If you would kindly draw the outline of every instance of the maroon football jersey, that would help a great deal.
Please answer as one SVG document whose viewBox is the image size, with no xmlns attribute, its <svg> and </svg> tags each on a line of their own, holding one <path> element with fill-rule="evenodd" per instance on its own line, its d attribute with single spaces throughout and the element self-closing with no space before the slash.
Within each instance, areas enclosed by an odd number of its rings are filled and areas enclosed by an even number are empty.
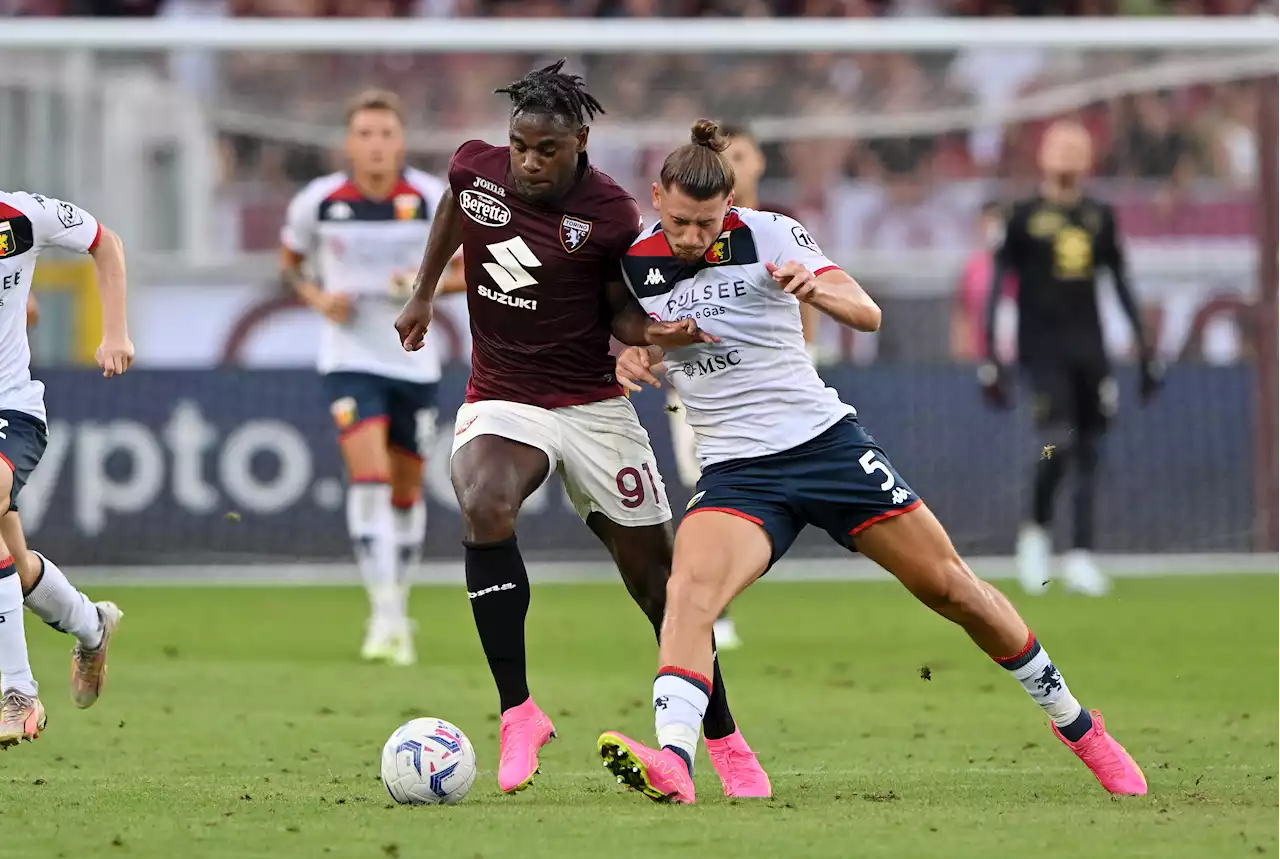
<svg viewBox="0 0 1280 859">
<path fill-rule="evenodd" d="M 551 408 L 587 403 L 621 395 L 610 351 L 612 314 L 605 294 L 604 282 L 620 278 L 620 261 L 640 229 L 640 214 L 635 200 L 603 173 L 589 166 L 563 199 L 545 208 L 518 197 L 510 174 L 509 149 L 473 140 L 461 145 L 450 163 L 448 179 L 463 215 L 463 249 L 473 347 L 467 401 L 504 400 Z"/>
</svg>

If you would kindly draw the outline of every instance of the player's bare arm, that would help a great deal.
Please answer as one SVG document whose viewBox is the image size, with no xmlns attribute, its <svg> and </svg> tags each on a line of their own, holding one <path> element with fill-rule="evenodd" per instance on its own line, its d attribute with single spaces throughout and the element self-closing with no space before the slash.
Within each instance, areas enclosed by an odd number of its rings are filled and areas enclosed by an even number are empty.
<svg viewBox="0 0 1280 859">
<path fill-rule="evenodd" d="M 97 244 L 89 251 L 94 261 L 102 309 L 103 329 L 102 340 L 95 353 L 95 359 L 107 378 L 124 373 L 130 368 L 134 355 L 134 347 L 129 338 L 126 307 L 126 270 L 123 244 L 117 234 L 103 226 Z"/>
<path fill-rule="evenodd" d="M 800 263 L 791 260 L 780 266 L 766 262 L 766 269 L 785 292 L 793 295 L 801 302 L 812 306 L 844 325 L 863 332 L 877 332 L 881 322 L 881 309 L 852 277 L 840 269 L 832 269 L 817 275 Z"/>
<path fill-rule="evenodd" d="M 669 321 L 655 321 L 647 315 L 635 297 L 620 279 L 606 283 L 606 295 L 613 313 L 611 325 L 612 334 L 620 342 L 629 346 L 657 346 L 663 349 L 674 349 L 698 343 L 717 343 L 717 338 L 701 330 L 693 319 Z"/>
<path fill-rule="evenodd" d="M 28 297 L 26 308 L 26 326 L 28 329 L 33 328 L 39 323 L 40 311 L 39 305 L 34 295 Z"/>
<path fill-rule="evenodd" d="M 304 256 L 289 248 L 282 246 L 280 265 L 282 285 L 294 292 L 304 304 L 333 322 L 341 324 L 349 320 L 352 308 L 350 296 L 343 293 L 326 291 L 306 277 L 303 270 Z"/>
<path fill-rule="evenodd" d="M 441 280 L 462 243 L 462 214 L 451 189 L 446 189 L 432 224 L 422 262 L 415 280 L 413 293 L 396 321 L 395 326 L 406 351 L 415 351 L 422 348 L 425 336 L 432 318 L 434 298 L 441 286 Z M 465 291 L 465 281 L 459 286 L 451 277 L 448 291 Z"/>
</svg>

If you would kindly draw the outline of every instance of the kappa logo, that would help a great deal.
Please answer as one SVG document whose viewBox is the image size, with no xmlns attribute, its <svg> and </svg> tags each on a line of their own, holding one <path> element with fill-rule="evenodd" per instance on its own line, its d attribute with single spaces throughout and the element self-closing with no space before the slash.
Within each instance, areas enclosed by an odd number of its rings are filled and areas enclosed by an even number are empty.
<svg viewBox="0 0 1280 859">
<path fill-rule="evenodd" d="M 350 205 L 345 202 L 339 201 L 330 206 L 328 210 L 329 217 L 334 220 L 345 220 L 350 219 L 353 215 L 353 210 Z"/>
<path fill-rule="evenodd" d="M 686 507 L 686 511 L 690 510 L 702 499 L 705 494 L 705 491 L 699 491 L 689 501 Z"/>
<path fill-rule="evenodd" d="M 644 281 L 643 285 L 647 286 L 651 286 L 665 283 L 665 279 L 661 272 L 656 268 L 650 268 Z"/>
<path fill-rule="evenodd" d="M 458 194 L 458 200 L 461 210 L 471 219 L 482 226 L 491 227 L 501 227 L 506 225 L 511 221 L 512 213 L 505 203 L 484 192 L 471 189 L 466 189 Z"/>
<path fill-rule="evenodd" d="M 562 245 L 568 253 L 573 253 L 584 245 L 592 230 L 592 222 L 566 215 L 562 219 L 560 227 L 560 240 Z"/>
</svg>

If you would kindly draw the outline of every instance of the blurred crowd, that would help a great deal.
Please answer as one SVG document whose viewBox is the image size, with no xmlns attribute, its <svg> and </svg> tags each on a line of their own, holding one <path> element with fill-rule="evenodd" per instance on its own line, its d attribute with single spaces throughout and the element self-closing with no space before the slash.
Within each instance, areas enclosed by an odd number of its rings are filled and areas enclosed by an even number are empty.
<svg viewBox="0 0 1280 859">
<path fill-rule="evenodd" d="M 35 15 L 90 15 L 128 17 L 173 15 L 288 17 L 342 16 L 347 17 L 646 17 L 664 16 L 769 17 L 812 16 L 835 17 L 939 15 L 1060 15 L 1247 14 L 1258 5 L 1256 0 L 0 0 L 0 13 Z"/>
</svg>

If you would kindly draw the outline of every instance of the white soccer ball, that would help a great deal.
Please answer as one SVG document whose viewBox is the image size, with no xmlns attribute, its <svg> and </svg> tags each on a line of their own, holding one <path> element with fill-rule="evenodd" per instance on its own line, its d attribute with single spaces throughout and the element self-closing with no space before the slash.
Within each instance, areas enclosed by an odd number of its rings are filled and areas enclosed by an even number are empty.
<svg viewBox="0 0 1280 859">
<path fill-rule="evenodd" d="M 419 718 L 407 722 L 394 732 L 383 747 L 381 758 L 381 773 L 384 784 L 392 798 L 399 804 L 454 804 L 460 802 L 469 792 L 477 773 L 476 756 L 471 743 L 462 731 L 449 722 L 434 718 Z"/>
</svg>

